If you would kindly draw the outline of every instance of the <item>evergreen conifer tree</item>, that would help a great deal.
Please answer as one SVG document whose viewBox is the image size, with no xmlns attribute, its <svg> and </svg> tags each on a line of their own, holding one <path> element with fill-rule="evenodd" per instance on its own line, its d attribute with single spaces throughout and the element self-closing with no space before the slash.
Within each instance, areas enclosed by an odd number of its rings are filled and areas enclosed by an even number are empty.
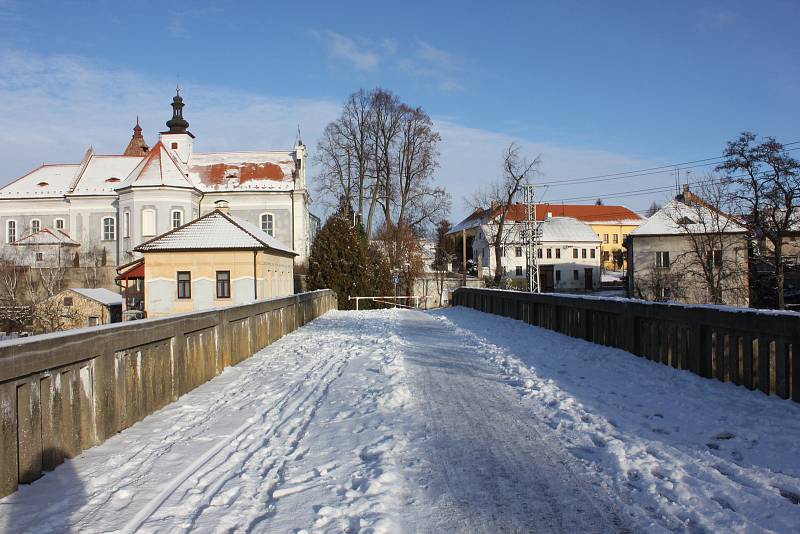
<svg viewBox="0 0 800 534">
<path fill-rule="evenodd" d="M 386 294 L 381 292 L 391 291 L 391 276 L 387 261 L 381 252 L 369 246 L 362 227 L 358 224 L 354 226 L 352 210 L 345 200 L 336 212 L 328 219 L 313 243 L 309 260 L 308 285 L 310 290 L 327 288 L 336 292 L 340 309 L 354 309 L 355 303 L 348 300 L 348 296 L 372 296 Z M 361 308 L 369 307 L 366 302 L 362 302 Z"/>
</svg>

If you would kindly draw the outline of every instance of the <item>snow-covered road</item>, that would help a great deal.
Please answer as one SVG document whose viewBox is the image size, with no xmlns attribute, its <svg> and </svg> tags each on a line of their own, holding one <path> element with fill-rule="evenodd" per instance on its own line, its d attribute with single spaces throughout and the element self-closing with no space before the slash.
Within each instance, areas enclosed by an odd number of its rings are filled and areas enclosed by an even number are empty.
<svg viewBox="0 0 800 534">
<path fill-rule="evenodd" d="M 409 311 L 331 312 L 277 342 L 164 409 L 0 501 L 0 529 L 4 532 L 185 532 L 426 532 L 795 531 L 800 523 L 800 409 L 797 405 L 669 369 L 624 353 L 461 307 L 427 314 Z"/>
</svg>

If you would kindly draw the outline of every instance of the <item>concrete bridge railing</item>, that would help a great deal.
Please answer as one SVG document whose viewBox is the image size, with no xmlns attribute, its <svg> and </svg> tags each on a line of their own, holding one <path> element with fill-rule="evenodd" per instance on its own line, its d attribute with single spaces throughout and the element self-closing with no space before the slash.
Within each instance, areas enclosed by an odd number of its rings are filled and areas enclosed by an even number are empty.
<svg viewBox="0 0 800 534">
<path fill-rule="evenodd" d="M 236 364 L 290 332 L 337 306 L 336 294 L 328 289 L 257 303 L 169 317 L 122 323 L 10 341 L 0 343 L 0 497 L 16 491 L 18 483 L 28 483 L 85 449 L 98 444 L 221 373 L 225 367 Z"/>
<path fill-rule="evenodd" d="M 672 304 L 634 300 L 572 295 L 540 294 L 469 288 L 458 288 L 454 295 L 453 304 L 512 318 L 588 341 L 625 350 L 633 354 L 705 377 L 730 382 L 771 395 L 800 402 L 800 313 L 725 307 Z"/>
</svg>

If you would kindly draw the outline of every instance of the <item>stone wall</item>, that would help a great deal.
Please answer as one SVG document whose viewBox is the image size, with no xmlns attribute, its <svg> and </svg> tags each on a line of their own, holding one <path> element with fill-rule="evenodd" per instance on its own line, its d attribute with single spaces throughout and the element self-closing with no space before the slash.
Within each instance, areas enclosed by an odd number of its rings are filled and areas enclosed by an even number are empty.
<svg viewBox="0 0 800 534">
<path fill-rule="evenodd" d="M 0 497 L 14 492 L 18 483 L 28 483 L 85 449 L 100 443 L 221 373 L 226 367 L 237 364 L 281 337 L 337 306 L 335 293 L 328 289 L 268 301 L 170 317 L 120 323 L 0 343 Z"/>
</svg>

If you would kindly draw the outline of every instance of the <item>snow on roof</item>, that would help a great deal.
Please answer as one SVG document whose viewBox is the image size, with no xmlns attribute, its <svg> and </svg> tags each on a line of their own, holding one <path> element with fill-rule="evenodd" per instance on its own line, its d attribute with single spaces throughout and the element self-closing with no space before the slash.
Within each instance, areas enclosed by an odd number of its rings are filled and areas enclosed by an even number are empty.
<svg viewBox="0 0 800 534">
<path fill-rule="evenodd" d="M 123 300 L 121 295 L 104 288 L 70 288 L 69 290 L 79 294 L 85 297 L 98 302 L 107 306 L 111 306 L 122 305 Z"/>
<path fill-rule="evenodd" d="M 189 250 L 257 250 L 270 249 L 295 254 L 293 250 L 265 232 L 255 225 L 243 219 L 216 210 L 208 214 L 142 244 L 134 249 L 139 252 Z"/>
<path fill-rule="evenodd" d="M 129 174 L 126 179 L 116 186 L 116 190 L 132 186 L 166 186 L 186 188 L 193 188 L 193 184 L 186 177 L 180 163 L 176 160 L 174 155 L 159 141 Z"/>
<path fill-rule="evenodd" d="M 601 240 L 588 224 L 571 217 L 550 217 L 542 221 L 540 225 L 543 242 L 598 242 Z"/>
<path fill-rule="evenodd" d="M 12 245 L 20 246 L 37 245 L 52 245 L 81 246 L 78 242 L 74 241 L 70 236 L 61 230 L 48 228 L 42 228 L 41 230 L 20 238 L 12 243 Z"/>
<path fill-rule="evenodd" d="M 88 163 L 76 182 L 74 189 L 69 193 L 75 195 L 114 194 L 114 189 L 120 185 L 144 158 L 137 156 L 101 155 L 91 155 Z"/>
<path fill-rule="evenodd" d="M 260 190 L 291 190 L 294 186 L 294 176 L 296 167 L 293 151 L 266 151 L 264 152 L 231 152 L 209 153 L 193 153 L 190 159 L 188 169 L 189 178 L 198 189 L 205 191 Z"/>
<path fill-rule="evenodd" d="M 699 218 L 714 226 L 719 226 L 723 233 L 744 233 L 746 229 L 728 217 L 719 213 L 719 223 L 712 223 L 714 215 L 710 209 L 700 205 L 688 206 L 679 200 L 672 200 L 655 213 L 643 224 L 630 233 L 634 236 L 659 235 L 682 235 L 688 232 L 702 232 L 702 225 L 698 225 L 696 220 L 692 223 L 686 222 L 678 225 L 678 221 L 685 217 L 691 220 Z"/>
<path fill-rule="evenodd" d="M 535 215 L 540 220 L 544 220 L 549 213 L 554 217 L 570 217 L 591 224 L 608 224 L 637 226 L 643 223 L 645 219 L 626 207 L 617 205 L 579 205 L 557 204 L 537 204 Z M 456 225 L 450 230 L 449 234 L 459 232 L 463 229 L 473 228 L 488 221 L 488 210 L 478 209 Z M 518 203 L 510 206 L 506 220 L 518 222 L 527 220 L 527 205 Z M 495 208 L 494 213 L 496 217 L 500 214 L 500 208 Z"/>
<path fill-rule="evenodd" d="M 79 164 L 46 164 L 37 168 L 0 189 L 0 198 L 36 198 L 61 197 L 68 191 L 76 172 L 80 166 Z"/>
</svg>

